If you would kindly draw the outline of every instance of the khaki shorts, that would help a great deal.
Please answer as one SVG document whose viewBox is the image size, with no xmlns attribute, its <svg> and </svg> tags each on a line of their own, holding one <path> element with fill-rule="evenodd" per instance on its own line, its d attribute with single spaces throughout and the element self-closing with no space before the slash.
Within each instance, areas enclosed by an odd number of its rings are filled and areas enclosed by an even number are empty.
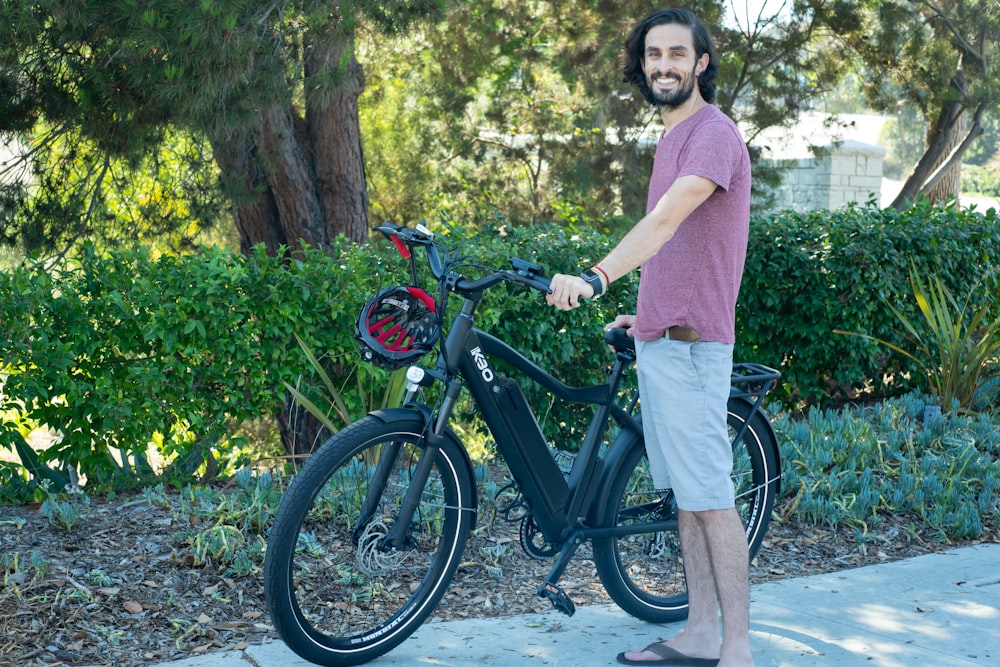
<svg viewBox="0 0 1000 667">
<path fill-rule="evenodd" d="M 690 511 L 719 510 L 735 507 L 732 477 L 733 458 L 727 420 L 727 406 L 731 385 L 733 345 L 709 342 L 690 343 L 661 338 L 653 341 L 636 341 L 638 378 L 642 419 L 647 454 L 654 483 L 658 489 L 673 488 L 679 509 Z"/>
</svg>

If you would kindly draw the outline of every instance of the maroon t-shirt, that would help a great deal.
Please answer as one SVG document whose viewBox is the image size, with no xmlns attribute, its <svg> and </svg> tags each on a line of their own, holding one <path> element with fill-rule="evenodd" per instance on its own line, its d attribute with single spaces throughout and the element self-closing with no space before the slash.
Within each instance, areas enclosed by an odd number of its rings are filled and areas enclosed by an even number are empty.
<svg viewBox="0 0 1000 667">
<path fill-rule="evenodd" d="M 634 334 L 639 340 L 653 340 L 662 336 L 670 326 L 683 326 L 696 328 L 704 342 L 735 343 L 735 308 L 745 262 L 749 225 L 751 170 L 746 145 L 736 125 L 714 105 L 707 105 L 677 125 L 659 140 L 650 183 L 647 212 L 652 210 L 677 178 L 688 175 L 702 176 L 718 184 L 715 192 L 680 224 L 673 238 L 642 266 Z"/>
</svg>

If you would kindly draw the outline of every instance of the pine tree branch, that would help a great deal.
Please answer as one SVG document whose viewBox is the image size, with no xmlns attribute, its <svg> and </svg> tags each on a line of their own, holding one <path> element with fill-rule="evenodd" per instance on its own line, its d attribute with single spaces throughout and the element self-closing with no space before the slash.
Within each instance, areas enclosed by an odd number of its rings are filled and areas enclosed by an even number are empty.
<svg viewBox="0 0 1000 667">
<path fill-rule="evenodd" d="M 949 33 L 952 35 L 953 43 L 963 54 L 974 59 L 981 68 L 985 68 L 986 62 L 985 56 L 981 49 L 976 48 L 966 40 L 964 36 L 960 33 L 950 18 L 940 6 L 936 3 L 924 0 L 913 3 L 917 5 L 922 5 L 940 18 L 944 23 Z"/>
</svg>

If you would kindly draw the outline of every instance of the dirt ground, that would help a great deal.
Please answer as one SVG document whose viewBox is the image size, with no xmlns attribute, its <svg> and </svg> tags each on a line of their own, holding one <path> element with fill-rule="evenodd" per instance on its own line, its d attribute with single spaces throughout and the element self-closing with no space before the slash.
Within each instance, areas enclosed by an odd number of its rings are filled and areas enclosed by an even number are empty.
<svg viewBox="0 0 1000 667">
<path fill-rule="evenodd" d="M 137 496 L 92 501 L 70 533 L 50 524 L 37 505 L 0 508 L 0 665 L 110 665 L 131 667 L 237 648 L 275 636 L 265 608 L 259 570 L 248 576 L 233 576 L 216 566 L 193 567 L 189 553 L 175 537 L 190 522 L 171 509 Z M 939 543 L 917 523 L 904 519 L 884 523 L 861 544 L 852 530 L 834 531 L 793 521 L 772 524 L 768 537 L 752 567 L 753 582 L 811 575 L 915 556 L 962 545 Z M 478 533 L 466 548 L 466 559 L 434 619 L 500 616 L 549 610 L 549 603 L 534 596 L 552 561 L 530 559 L 518 545 L 517 525 L 499 522 Z M 578 606 L 610 602 L 585 557 L 574 564 L 560 582 Z M 997 540 L 996 532 L 988 532 L 981 540 Z M 496 545 L 509 545 L 498 559 Z"/>
</svg>

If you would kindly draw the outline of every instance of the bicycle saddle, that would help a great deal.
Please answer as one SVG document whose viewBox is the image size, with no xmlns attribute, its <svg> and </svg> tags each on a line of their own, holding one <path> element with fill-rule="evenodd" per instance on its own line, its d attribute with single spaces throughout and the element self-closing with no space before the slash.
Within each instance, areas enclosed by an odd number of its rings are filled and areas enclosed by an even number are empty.
<svg viewBox="0 0 1000 667">
<path fill-rule="evenodd" d="M 603 336 L 604 342 L 615 349 L 616 352 L 624 352 L 629 351 L 634 353 L 635 349 L 635 339 L 627 333 L 629 329 L 623 328 L 613 328 L 605 332 Z"/>
</svg>

